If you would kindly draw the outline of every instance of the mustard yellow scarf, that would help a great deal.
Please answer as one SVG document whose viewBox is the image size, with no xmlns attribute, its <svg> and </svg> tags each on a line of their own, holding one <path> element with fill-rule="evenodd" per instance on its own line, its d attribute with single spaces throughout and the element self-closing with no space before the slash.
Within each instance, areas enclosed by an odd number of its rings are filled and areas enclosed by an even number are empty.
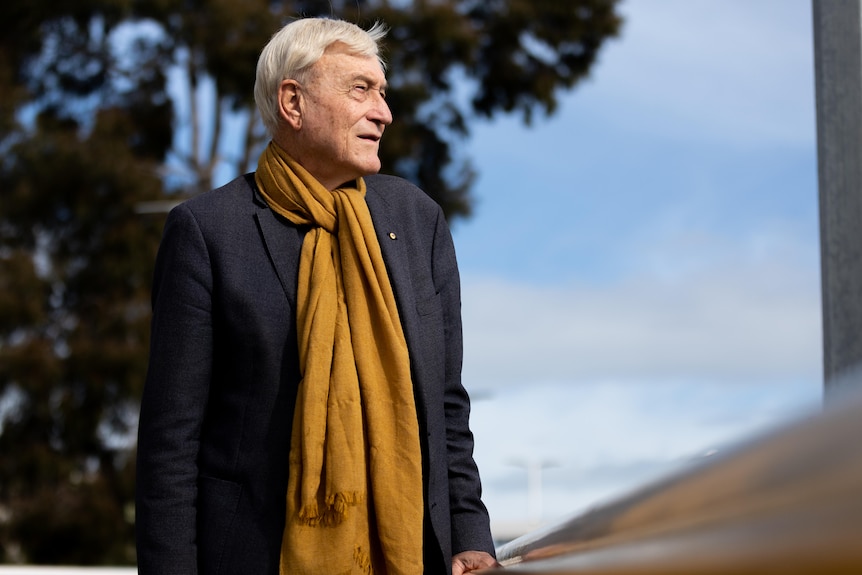
<svg viewBox="0 0 862 575">
<path fill-rule="evenodd" d="M 365 180 L 356 179 L 356 186 L 329 191 L 276 144 L 270 142 L 260 159 L 255 181 L 271 209 L 296 224 L 312 226 L 302 245 L 298 282 L 297 320 L 301 381 L 298 394 L 291 442 L 285 528 L 281 553 L 282 575 L 377 573 L 413 575 L 422 573 L 422 536 L 423 502 L 419 435 L 407 347 L 386 268 L 365 199 Z"/>
</svg>

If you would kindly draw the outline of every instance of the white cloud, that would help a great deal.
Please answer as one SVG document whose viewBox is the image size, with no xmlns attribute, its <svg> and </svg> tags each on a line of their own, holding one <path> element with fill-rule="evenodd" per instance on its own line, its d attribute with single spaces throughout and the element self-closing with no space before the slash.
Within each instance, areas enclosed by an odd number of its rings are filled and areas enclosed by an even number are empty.
<svg viewBox="0 0 862 575">
<path fill-rule="evenodd" d="M 819 377 L 822 351 L 818 269 L 807 245 L 782 229 L 765 229 L 738 243 L 702 232 L 665 229 L 649 236 L 632 238 L 632 257 L 627 275 L 615 283 L 534 285 L 525 281 L 466 275 L 463 284 L 463 309 L 465 336 L 464 381 L 478 390 L 551 381 L 580 381 L 610 378 L 632 380 L 661 378 L 723 380 L 735 382 L 805 380 Z"/>
<path fill-rule="evenodd" d="M 477 441 L 476 452 L 493 521 L 527 524 L 530 512 L 525 462 L 554 462 L 544 472 L 542 517 L 547 520 L 584 511 L 690 463 L 694 458 L 776 424 L 801 409 L 817 405 L 821 396 L 821 339 L 819 282 L 816 247 L 801 229 L 789 224 L 768 223 L 740 238 L 716 235 L 687 226 L 684 216 L 658 217 L 627 240 L 631 255 L 619 280 L 550 284 L 467 274 L 464 278 L 465 384 L 476 396 L 472 425 Z"/>
<path fill-rule="evenodd" d="M 541 518 L 549 520 L 573 514 L 620 496 L 649 482 L 692 464 L 712 452 L 724 450 L 743 440 L 819 406 L 821 391 L 818 382 L 779 385 L 771 384 L 747 386 L 727 385 L 721 382 L 660 381 L 632 383 L 607 380 L 582 385 L 558 383 L 506 389 L 474 403 L 472 425 L 476 440 L 476 459 L 482 474 L 485 500 L 494 524 L 517 521 L 525 524 L 530 518 L 526 463 L 543 464 Z"/>
</svg>

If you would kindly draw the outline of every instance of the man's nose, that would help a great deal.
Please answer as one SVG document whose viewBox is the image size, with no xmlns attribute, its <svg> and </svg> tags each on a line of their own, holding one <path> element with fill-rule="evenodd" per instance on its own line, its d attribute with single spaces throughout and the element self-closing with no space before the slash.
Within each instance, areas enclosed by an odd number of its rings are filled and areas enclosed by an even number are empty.
<svg viewBox="0 0 862 575">
<path fill-rule="evenodd" d="M 379 92 L 374 91 L 372 96 L 374 99 L 374 104 L 369 111 L 369 119 L 377 123 L 388 125 L 392 123 L 393 119 L 391 111 L 384 97 Z"/>
</svg>

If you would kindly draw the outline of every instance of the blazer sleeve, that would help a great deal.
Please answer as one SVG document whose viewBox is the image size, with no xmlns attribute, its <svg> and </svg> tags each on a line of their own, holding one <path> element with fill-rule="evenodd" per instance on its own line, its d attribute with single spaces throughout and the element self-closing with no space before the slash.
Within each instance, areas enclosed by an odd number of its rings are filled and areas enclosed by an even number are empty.
<svg viewBox="0 0 862 575">
<path fill-rule="evenodd" d="M 178 574 L 197 574 L 196 524 L 197 468 L 201 431 L 211 378 L 213 341 L 212 302 L 213 280 L 207 246 L 195 217 L 187 206 L 181 204 L 169 214 L 156 262 L 152 297 L 153 313 L 149 367 L 141 404 L 137 453 L 136 532 L 139 573 Z"/>
<path fill-rule="evenodd" d="M 461 316 L 460 279 L 452 237 L 441 210 L 438 215 L 433 246 L 433 272 L 435 287 L 440 295 L 444 316 L 446 351 L 445 357 L 444 410 L 446 433 L 451 521 L 451 541 L 453 554 L 469 550 L 486 551 L 494 556 L 494 544 L 491 536 L 488 512 L 481 499 L 481 486 L 479 472 L 473 457 L 474 439 L 469 426 L 470 400 L 461 380 L 463 352 L 463 342 Z"/>
</svg>

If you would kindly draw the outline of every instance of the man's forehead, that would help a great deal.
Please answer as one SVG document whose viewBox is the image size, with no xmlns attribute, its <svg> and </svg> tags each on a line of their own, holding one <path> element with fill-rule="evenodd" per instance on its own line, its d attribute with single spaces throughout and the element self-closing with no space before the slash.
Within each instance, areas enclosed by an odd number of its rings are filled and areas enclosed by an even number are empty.
<svg viewBox="0 0 862 575">
<path fill-rule="evenodd" d="M 336 42 L 328 47 L 321 58 L 315 66 L 321 71 L 336 74 L 343 77 L 354 77 L 361 76 L 385 82 L 385 75 L 379 60 L 374 56 L 365 56 L 351 51 L 342 43 Z"/>
</svg>

